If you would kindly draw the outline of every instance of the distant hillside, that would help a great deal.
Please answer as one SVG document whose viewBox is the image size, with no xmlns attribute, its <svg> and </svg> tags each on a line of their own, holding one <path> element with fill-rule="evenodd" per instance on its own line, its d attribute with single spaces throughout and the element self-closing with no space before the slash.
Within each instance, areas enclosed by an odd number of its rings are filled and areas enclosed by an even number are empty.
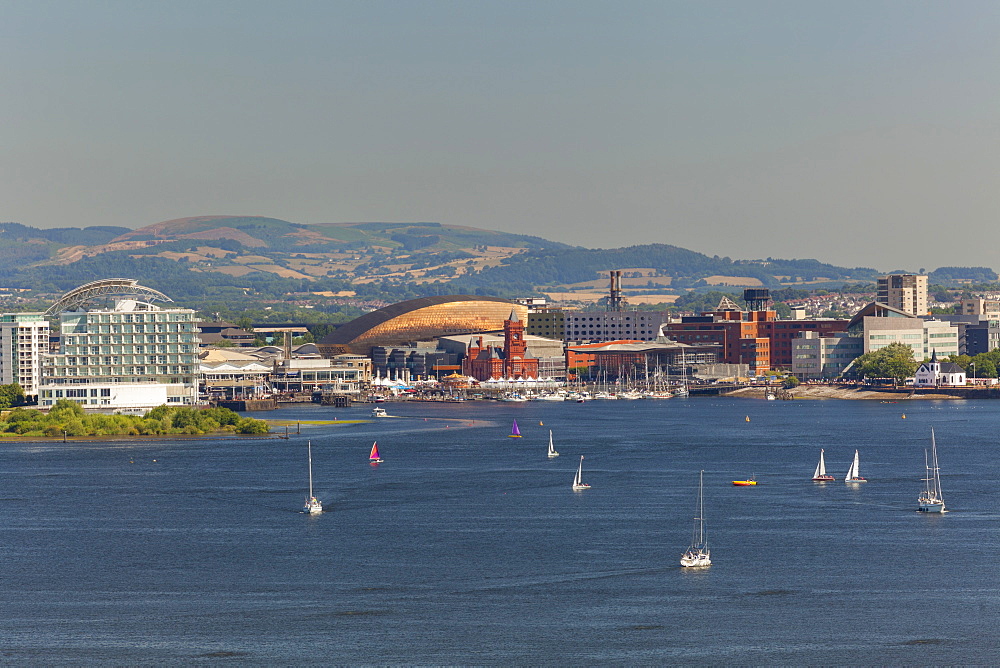
<svg viewBox="0 0 1000 668">
<path fill-rule="evenodd" d="M 49 260 L 60 248 L 70 245 L 97 245 L 106 243 L 117 236 L 128 231 L 128 228 L 99 226 L 84 228 L 69 228 L 37 229 L 17 223 L 0 223 L 0 265 L 14 271 L 32 264 Z"/>
<path fill-rule="evenodd" d="M 250 216 L 197 216 L 160 222 L 134 230 L 117 227 L 68 228 L 41 230 L 15 223 L 0 224 L 0 286 L 29 289 L 52 296 L 97 278 L 123 276 L 137 279 L 179 301 L 217 310 L 274 302 L 294 302 L 303 308 L 342 303 L 345 298 L 367 303 L 443 294 L 476 294 L 508 297 L 550 294 L 566 300 L 593 300 L 607 292 L 607 271 L 621 269 L 626 297 L 648 296 L 649 303 L 669 302 L 692 291 L 724 290 L 734 294 L 749 286 L 807 289 L 850 283 L 871 283 L 879 273 L 873 268 L 843 268 L 810 259 L 743 260 L 709 255 L 662 243 L 607 249 L 586 249 L 531 236 L 428 222 L 406 223 L 377 222 L 304 225 L 273 218 Z M 944 267 L 931 274 L 931 281 L 958 285 L 975 280 L 995 280 L 996 274 L 988 268 Z"/>
</svg>

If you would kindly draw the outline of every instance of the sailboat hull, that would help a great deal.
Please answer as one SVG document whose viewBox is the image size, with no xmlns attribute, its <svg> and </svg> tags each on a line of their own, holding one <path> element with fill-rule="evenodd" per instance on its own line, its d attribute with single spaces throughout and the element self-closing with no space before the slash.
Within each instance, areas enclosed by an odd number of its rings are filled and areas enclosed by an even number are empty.
<svg viewBox="0 0 1000 668">
<path fill-rule="evenodd" d="M 817 482 L 829 482 L 835 480 L 834 476 L 830 475 L 820 475 L 812 478 L 812 481 Z"/>
<path fill-rule="evenodd" d="M 918 507 L 918 512 L 935 513 L 942 513 L 946 512 L 944 502 L 931 502 L 921 501 Z"/>
<path fill-rule="evenodd" d="M 683 567 L 707 567 L 711 565 L 711 560 L 708 552 L 689 552 L 684 554 L 680 560 L 680 565 Z"/>
<path fill-rule="evenodd" d="M 319 514 L 323 512 L 323 508 L 321 502 L 315 499 L 311 499 L 313 500 L 306 502 L 303 511 L 309 514 Z"/>
</svg>

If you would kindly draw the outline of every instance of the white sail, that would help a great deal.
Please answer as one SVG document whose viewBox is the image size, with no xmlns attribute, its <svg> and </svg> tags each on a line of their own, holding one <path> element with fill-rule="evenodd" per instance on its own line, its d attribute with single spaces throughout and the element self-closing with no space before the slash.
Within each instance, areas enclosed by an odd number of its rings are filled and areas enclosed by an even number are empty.
<svg viewBox="0 0 1000 668">
<path fill-rule="evenodd" d="M 584 458 L 581 454 L 579 466 L 574 478 L 573 485 L 573 490 L 580 490 L 589 488 L 591 486 L 582 481 L 582 463 Z"/>
<path fill-rule="evenodd" d="M 550 430 L 548 435 L 550 435 L 548 447 L 548 457 L 551 458 L 559 456 L 559 454 L 554 448 L 552 430 Z"/>
<path fill-rule="evenodd" d="M 824 451 L 825 450 L 821 449 L 821 455 L 813 476 L 815 478 L 826 475 L 826 471 L 824 457 Z"/>
<path fill-rule="evenodd" d="M 309 485 L 309 494 L 304 507 L 304 511 L 310 514 L 317 514 L 323 512 L 322 503 L 314 496 L 313 487 L 312 465 L 311 452 L 311 441 L 307 441 L 308 453 L 308 463 Z"/>
<path fill-rule="evenodd" d="M 926 449 L 925 452 L 925 468 L 926 472 L 924 492 L 920 495 L 918 510 L 925 512 L 946 512 L 941 485 L 934 430 L 932 427 L 931 432 L 932 448 L 929 462 Z"/>
<path fill-rule="evenodd" d="M 699 490 L 696 514 L 691 545 L 681 558 L 679 563 L 684 567 L 706 567 L 711 565 L 710 552 L 707 542 L 704 526 L 703 474 L 703 469 L 699 475 Z"/>
<path fill-rule="evenodd" d="M 859 477 L 859 453 L 856 449 L 855 455 L 853 461 L 845 478 L 846 481 L 851 481 Z"/>
</svg>

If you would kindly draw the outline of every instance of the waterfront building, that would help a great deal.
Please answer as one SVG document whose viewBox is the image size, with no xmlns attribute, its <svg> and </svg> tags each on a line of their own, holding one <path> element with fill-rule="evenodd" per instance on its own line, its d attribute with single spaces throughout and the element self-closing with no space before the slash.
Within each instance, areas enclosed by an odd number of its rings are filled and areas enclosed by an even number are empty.
<svg viewBox="0 0 1000 668">
<path fill-rule="evenodd" d="M 485 344 L 482 335 L 470 342 L 466 358 L 463 363 L 463 373 L 480 381 L 487 381 L 493 379 L 539 379 L 538 360 L 527 355 L 527 344 L 524 334 L 524 324 L 516 310 L 512 310 L 509 316 L 504 322 L 503 348 Z"/>
<path fill-rule="evenodd" d="M 0 315 L 0 384 L 19 384 L 28 400 L 36 400 L 42 373 L 41 368 L 42 355 L 49 351 L 49 320 L 43 313 L 12 313 Z"/>
<path fill-rule="evenodd" d="M 977 315 L 949 315 L 924 316 L 924 319 L 934 319 L 951 323 L 957 327 L 959 339 L 959 354 L 973 356 L 1000 348 L 1000 320 L 997 316 Z"/>
<path fill-rule="evenodd" d="M 692 378 L 696 369 L 710 369 L 720 361 L 721 348 L 716 344 L 689 345 L 673 341 L 661 334 L 654 342 L 629 340 L 573 345 L 567 347 L 567 368 L 579 375 L 584 375 L 588 378 L 609 381 L 634 382 L 649 377 L 666 375 L 676 380 L 686 375 Z"/>
<path fill-rule="evenodd" d="M 201 382 L 201 394 L 210 399 L 222 399 L 231 400 L 252 398 L 270 393 L 271 389 L 269 379 L 273 366 L 256 355 L 230 348 L 204 350 L 199 356 L 199 370 Z"/>
<path fill-rule="evenodd" d="M 815 331 L 801 331 L 792 342 L 793 354 L 791 373 L 799 379 L 829 379 L 838 377 L 863 351 L 864 345 L 863 336 L 853 336 L 845 332 L 837 332 L 825 335 Z"/>
<path fill-rule="evenodd" d="M 824 337 L 846 330 L 849 321 L 835 319 L 779 320 L 776 312 L 763 306 L 766 299 L 751 300 L 754 308 L 745 312 L 729 298 L 723 298 L 715 310 L 704 312 L 699 316 L 688 316 L 662 324 L 663 333 L 672 340 L 695 346 L 713 344 L 721 348 L 721 362 L 747 365 L 752 375 L 765 375 L 773 369 L 791 369 L 793 365 L 793 343 L 800 332 L 813 331 Z"/>
<path fill-rule="evenodd" d="M 42 379 L 39 388 L 39 405 L 44 408 L 53 405 L 58 399 L 69 399 L 90 408 L 113 410 L 141 410 L 163 405 L 189 406 L 198 403 L 198 319 L 192 309 L 163 307 L 152 302 L 172 302 L 168 296 L 128 279 L 106 279 L 81 286 L 66 294 L 47 311 L 57 343 L 55 351 L 41 355 Z"/>
<path fill-rule="evenodd" d="M 433 342 L 418 342 L 392 347 L 376 346 L 371 349 L 371 362 L 374 374 L 379 378 L 400 379 L 404 376 L 415 380 L 440 378 L 461 371 L 460 354 L 441 349 L 438 341 Z"/>
<path fill-rule="evenodd" d="M 849 323 L 847 329 L 851 334 L 863 336 L 863 353 L 875 351 L 894 343 L 900 343 L 910 346 L 913 350 L 914 359 L 918 361 L 929 359 L 932 355 L 946 356 L 959 355 L 959 327 L 949 322 L 932 318 L 922 319 L 900 309 L 875 302 L 865 307 L 854 316 Z"/>
<path fill-rule="evenodd" d="M 955 363 L 938 361 L 936 353 L 933 353 L 929 361 L 922 363 L 916 372 L 912 384 L 917 387 L 960 387 L 966 385 L 966 374 L 964 369 Z"/>
<path fill-rule="evenodd" d="M 274 391 L 287 393 L 314 392 L 329 384 L 345 385 L 356 387 L 369 384 L 372 378 L 371 360 L 364 356 L 349 354 L 344 354 L 329 359 L 318 357 L 303 357 L 280 358 L 275 361 L 270 381 Z"/>
<path fill-rule="evenodd" d="M 374 346 L 394 347 L 420 341 L 432 341 L 442 336 L 495 331 L 503 328 L 504 319 L 513 309 L 522 321 L 526 320 L 528 307 L 505 299 L 493 297 L 462 295 L 452 295 L 421 298 L 398 303 L 366 314 L 341 326 L 317 345 L 324 356 L 347 353 L 368 355 Z"/>
<path fill-rule="evenodd" d="M 567 375 L 564 343 L 560 340 L 524 334 L 523 338 L 526 345 L 525 357 L 537 360 L 539 378 L 553 379 L 558 381 L 565 380 Z M 504 331 L 483 332 L 474 336 L 465 335 L 443 336 L 437 341 L 440 349 L 454 355 L 462 362 L 470 357 L 470 350 L 474 350 L 473 355 L 484 349 L 491 348 L 500 351 L 504 350 Z"/>
<path fill-rule="evenodd" d="M 665 312 L 630 310 L 595 310 L 591 311 L 566 311 L 563 316 L 565 329 L 562 339 L 567 342 L 585 342 L 590 343 L 625 340 L 654 341 L 658 335 L 660 325 L 669 320 L 669 314 Z"/>
<path fill-rule="evenodd" d="M 892 274 L 877 278 L 877 291 L 876 302 L 904 311 L 910 315 L 920 316 L 928 314 L 927 295 L 928 277 L 924 275 L 902 274 Z"/>
</svg>

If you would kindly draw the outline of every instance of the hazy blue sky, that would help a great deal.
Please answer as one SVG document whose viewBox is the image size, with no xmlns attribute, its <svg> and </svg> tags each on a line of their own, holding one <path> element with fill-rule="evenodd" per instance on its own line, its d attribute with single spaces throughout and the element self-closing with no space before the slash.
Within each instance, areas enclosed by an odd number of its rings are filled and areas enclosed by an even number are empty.
<svg viewBox="0 0 1000 668">
<path fill-rule="evenodd" d="M 1000 266 L 1000 2 L 984 2 L 752 2 L 543 2 L 294 1 L 0 2 L 0 219 L 39 227 L 109 225 L 137 227 L 172 218 L 206 214 L 259 214 L 299 222 L 432 221 L 531 234 L 594 248 L 660 242 L 731 257 L 812 257 L 839 264 L 890 269 L 966 265 Z"/>
</svg>

